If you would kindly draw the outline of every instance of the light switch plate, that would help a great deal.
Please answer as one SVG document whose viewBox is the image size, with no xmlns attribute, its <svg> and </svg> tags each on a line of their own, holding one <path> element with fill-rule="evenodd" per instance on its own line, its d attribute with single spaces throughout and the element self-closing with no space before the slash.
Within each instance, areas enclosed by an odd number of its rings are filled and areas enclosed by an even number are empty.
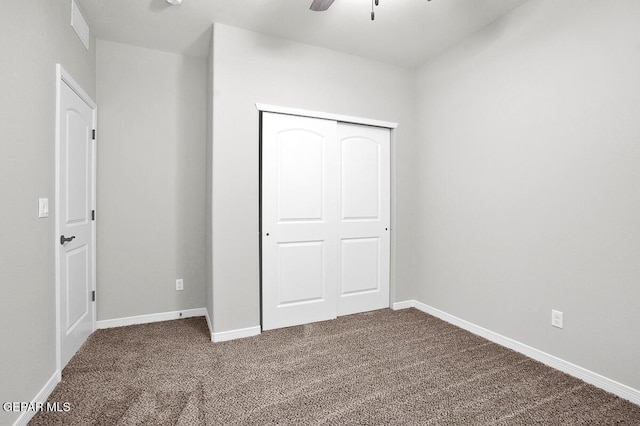
<svg viewBox="0 0 640 426">
<path fill-rule="evenodd" d="M 48 198 L 39 198 L 38 201 L 38 217 L 41 218 L 45 218 L 49 216 L 49 209 Z"/>
</svg>

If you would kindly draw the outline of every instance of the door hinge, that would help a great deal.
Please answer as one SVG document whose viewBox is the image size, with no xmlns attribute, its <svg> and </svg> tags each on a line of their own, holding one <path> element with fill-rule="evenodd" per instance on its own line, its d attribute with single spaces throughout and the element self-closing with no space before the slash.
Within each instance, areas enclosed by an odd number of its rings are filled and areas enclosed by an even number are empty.
<svg viewBox="0 0 640 426">
<path fill-rule="evenodd" d="M 96 138 L 96 129 L 93 129 L 92 132 L 92 140 L 95 140 Z"/>
<path fill-rule="evenodd" d="M 91 217 L 94 222 L 95 220 L 95 210 L 92 210 L 91 213 Z"/>
<path fill-rule="evenodd" d="M 92 302 L 95 302 L 95 291 L 96 290 L 92 291 Z"/>
</svg>

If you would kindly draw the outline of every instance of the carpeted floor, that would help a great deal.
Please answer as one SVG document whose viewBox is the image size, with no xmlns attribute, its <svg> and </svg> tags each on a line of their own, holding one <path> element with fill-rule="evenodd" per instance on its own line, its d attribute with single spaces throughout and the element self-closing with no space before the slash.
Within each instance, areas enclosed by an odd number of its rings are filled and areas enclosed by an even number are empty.
<svg viewBox="0 0 640 426">
<path fill-rule="evenodd" d="M 281 424 L 364 425 L 418 425 L 611 424 L 640 425 L 640 407 L 414 309 L 395 311 L 386 309 L 314 324 L 264 332 L 259 336 L 222 343 L 211 343 L 204 317 L 96 331 L 63 371 L 62 380 L 48 400 L 52 402 L 71 402 L 71 411 L 64 413 L 38 413 L 30 425 L 258 425 Z"/>
</svg>

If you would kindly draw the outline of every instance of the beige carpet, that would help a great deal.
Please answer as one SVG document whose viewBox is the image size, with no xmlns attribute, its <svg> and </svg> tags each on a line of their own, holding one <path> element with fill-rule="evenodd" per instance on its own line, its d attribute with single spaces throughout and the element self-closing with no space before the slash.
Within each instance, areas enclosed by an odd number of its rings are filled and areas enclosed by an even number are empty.
<svg viewBox="0 0 640 426">
<path fill-rule="evenodd" d="M 32 425 L 258 425 L 281 424 L 364 425 L 418 425 L 611 424 L 640 425 L 640 407 L 414 309 L 394 311 L 386 309 L 315 324 L 265 332 L 261 336 L 222 343 L 211 343 L 204 317 L 96 331 L 63 371 L 63 378 L 50 397 L 51 402 L 71 402 L 71 410 L 66 413 L 40 413 L 31 421 Z"/>
</svg>

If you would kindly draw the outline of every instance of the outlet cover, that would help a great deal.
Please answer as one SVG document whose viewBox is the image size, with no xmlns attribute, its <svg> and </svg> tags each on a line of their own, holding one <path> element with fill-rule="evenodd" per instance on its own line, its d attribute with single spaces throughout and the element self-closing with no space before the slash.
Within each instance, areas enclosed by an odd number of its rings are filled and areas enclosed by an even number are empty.
<svg viewBox="0 0 640 426">
<path fill-rule="evenodd" d="M 551 323 L 552 326 L 563 329 L 563 312 L 555 310 L 552 310 Z"/>
<path fill-rule="evenodd" d="M 185 288 L 184 287 L 183 279 L 176 279 L 176 289 L 177 291 L 181 291 Z"/>
</svg>

